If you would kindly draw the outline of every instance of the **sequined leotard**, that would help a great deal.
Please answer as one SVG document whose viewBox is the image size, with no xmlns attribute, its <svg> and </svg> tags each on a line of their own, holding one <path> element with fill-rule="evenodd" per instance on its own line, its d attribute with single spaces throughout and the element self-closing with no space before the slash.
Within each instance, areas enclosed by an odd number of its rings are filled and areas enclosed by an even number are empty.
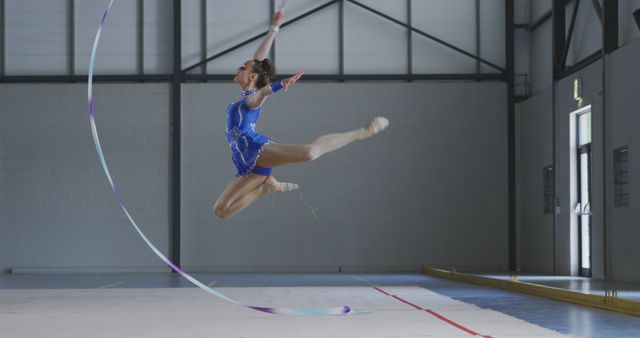
<svg viewBox="0 0 640 338">
<path fill-rule="evenodd" d="M 257 91 L 253 90 L 243 90 L 241 99 L 229 105 L 226 111 L 226 137 L 231 149 L 233 162 L 237 169 L 237 176 L 245 176 L 252 172 L 260 175 L 267 176 L 271 173 L 271 168 L 263 168 L 256 165 L 257 159 L 264 145 L 272 141 L 270 138 L 255 131 L 256 124 L 261 112 L 261 108 L 250 109 L 246 104 L 247 97 Z"/>
</svg>

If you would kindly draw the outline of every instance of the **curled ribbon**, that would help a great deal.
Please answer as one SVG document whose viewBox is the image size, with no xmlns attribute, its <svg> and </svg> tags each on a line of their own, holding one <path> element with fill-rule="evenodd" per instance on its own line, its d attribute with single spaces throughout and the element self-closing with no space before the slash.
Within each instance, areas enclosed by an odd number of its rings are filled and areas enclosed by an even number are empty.
<svg viewBox="0 0 640 338">
<path fill-rule="evenodd" d="M 252 306 L 241 303 L 209 287 L 182 270 L 157 249 L 153 243 L 149 240 L 135 222 L 126 208 L 120 193 L 117 189 L 106 162 L 104 154 L 101 147 L 94 117 L 94 107 L 92 87 L 96 52 L 104 24 L 109 13 L 114 0 L 110 0 L 100 22 L 95 38 L 90 56 L 88 75 L 88 96 L 89 114 L 93 140 L 95 144 L 97 153 L 106 176 L 112 189 L 114 196 L 131 224 L 150 249 L 164 262 L 183 277 L 201 289 L 222 300 L 235 304 L 259 311 L 272 314 L 281 314 L 301 316 L 317 316 L 353 314 L 356 313 L 368 313 L 368 311 L 360 310 L 353 310 L 348 306 L 329 308 L 288 308 L 268 307 Z"/>
</svg>

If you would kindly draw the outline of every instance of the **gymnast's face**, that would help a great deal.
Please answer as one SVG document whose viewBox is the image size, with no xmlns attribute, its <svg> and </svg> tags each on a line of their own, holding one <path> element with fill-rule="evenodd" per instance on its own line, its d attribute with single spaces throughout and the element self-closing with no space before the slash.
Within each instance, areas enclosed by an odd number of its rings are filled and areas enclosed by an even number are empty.
<svg viewBox="0 0 640 338">
<path fill-rule="evenodd" d="M 254 60 L 249 60 L 244 63 L 238 67 L 236 75 L 234 81 L 240 85 L 244 90 L 252 86 L 255 86 L 255 82 L 258 78 L 258 74 L 252 72 L 254 65 Z"/>
</svg>

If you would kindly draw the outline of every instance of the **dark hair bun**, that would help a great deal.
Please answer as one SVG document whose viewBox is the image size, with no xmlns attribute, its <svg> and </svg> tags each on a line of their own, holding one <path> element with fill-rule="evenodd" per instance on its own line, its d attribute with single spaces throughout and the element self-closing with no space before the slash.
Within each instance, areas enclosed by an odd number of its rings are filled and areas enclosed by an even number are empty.
<svg viewBox="0 0 640 338">
<path fill-rule="evenodd" d="M 275 65 L 268 59 L 263 59 L 261 62 L 263 71 L 268 79 L 272 78 L 276 73 Z"/>
<path fill-rule="evenodd" d="M 269 83 L 271 79 L 276 73 L 276 69 L 274 64 L 270 60 L 265 58 L 266 59 L 260 60 L 254 59 L 254 63 L 253 70 L 254 73 L 258 74 L 258 79 L 256 82 L 257 87 L 261 88 L 265 86 Z"/>
</svg>

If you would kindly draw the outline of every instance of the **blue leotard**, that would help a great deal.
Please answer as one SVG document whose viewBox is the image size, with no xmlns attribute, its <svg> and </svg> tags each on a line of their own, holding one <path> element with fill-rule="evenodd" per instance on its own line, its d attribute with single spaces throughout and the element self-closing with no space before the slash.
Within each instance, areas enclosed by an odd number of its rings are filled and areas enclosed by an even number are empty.
<svg viewBox="0 0 640 338">
<path fill-rule="evenodd" d="M 227 125 L 226 126 L 226 137 L 231 149 L 232 156 L 232 160 L 237 170 L 236 176 L 245 176 L 252 172 L 265 176 L 269 176 L 271 172 L 271 168 L 263 168 L 256 165 L 257 159 L 265 144 L 271 142 L 270 138 L 255 131 L 255 126 L 261 112 L 261 108 L 250 109 L 246 104 L 247 97 L 257 91 L 253 90 L 243 90 L 241 99 L 231 104 L 227 107 L 226 114 Z"/>
</svg>

